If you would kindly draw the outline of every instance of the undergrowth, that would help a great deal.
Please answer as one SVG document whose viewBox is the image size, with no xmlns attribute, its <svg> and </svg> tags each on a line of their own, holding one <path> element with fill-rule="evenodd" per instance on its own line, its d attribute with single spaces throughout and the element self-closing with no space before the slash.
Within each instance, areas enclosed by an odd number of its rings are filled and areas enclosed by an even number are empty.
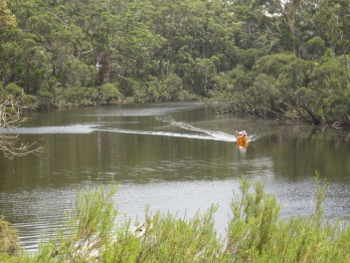
<svg viewBox="0 0 350 263">
<path fill-rule="evenodd" d="M 192 218 L 179 218 L 169 213 L 165 214 L 158 212 L 153 213 L 146 209 L 146 219 L 143 225 L 133 229 L 129 221 L 115 223 L 118 212 L 113 206 L 113 196 L 117 190 L 115 186 L 97 188 L 77 194 L 76 208 L 74 213 L 68 215 L 65 230 L 61 230 L 48 241 L 41 243 L 35 255 L 29 255 L 25 253 L 0 253 L 0 261 L 7 262 L 148 262 L 277 262 L 350 262 L 350 229 L 347 223 L 341 223 L 336 220 L 328 221 L 324 215 L 322 204 L 328 184 L 320 183 L 316 175 L 316 185 L 317 191 L 315 207 L 315 212 L 309 216 L 285 219 L 279 219 L 280 207 L 275 197 L 265 193 L 263 185 L 242 180 L 240 186 L 240 193 L 234 195 L 230 206 L 232 214 L 224 237 L 219 236 L 214 225 L 214 215 L 218 207 L 214 205 L 204 213 L 198 213 Z"/>
</svg>

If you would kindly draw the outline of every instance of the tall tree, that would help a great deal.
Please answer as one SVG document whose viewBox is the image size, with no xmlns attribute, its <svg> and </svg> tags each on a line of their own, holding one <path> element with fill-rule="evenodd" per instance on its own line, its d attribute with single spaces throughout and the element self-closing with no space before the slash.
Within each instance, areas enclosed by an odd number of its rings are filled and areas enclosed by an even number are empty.
<svg viewBox="0 0 350 263">
<path fill-rule="evenodd" d="M 8 6 L 8 1 L 6 0 L 0 0 L 0 28 L 15 27 L 16 25 L 16 21 L 15 17 L 12 13 Z"/>
<path fill-rule="evenodd" d="M 279 38 L 284 47 L 284 51 L 292 52 L 302 58 L 305 54 L 305 42 L 315 36 L 315 25 L 313 19 L 313 15 L 319 7 L 318 0 L 265 0 L 265 5 L 266 11 L 273 17 L 278 18 L 278 24 L 274 32 L 275 34 L 279 34 Z"/>
<path fill-rule="evenodd" d="M 325 40 L 326 44 L 333 52 L 337 56 L 342 55 L 343 59 L 339 61 L 342 63 L 346 70 L 348 82 L 350 82 L 350 62 L 347 55 L 350 53 L 350 19 L 349 15 L 350 11 L 350 2 L 346 0 L 339 0 L 335 1 L 325 0 L 319 0 L 319 7 L 317 11 L 314 16 L 315 25 L 317 25 L 317 33 L 321 38 Z"/>
</svg>

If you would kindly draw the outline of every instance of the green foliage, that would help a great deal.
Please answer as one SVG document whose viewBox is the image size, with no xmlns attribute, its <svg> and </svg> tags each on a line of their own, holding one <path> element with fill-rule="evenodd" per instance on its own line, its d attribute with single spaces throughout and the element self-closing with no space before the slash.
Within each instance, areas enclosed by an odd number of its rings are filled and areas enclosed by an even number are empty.
<svg viewBox="0 0 350 263">
<path fill-rule="evenodd" d="M 347 118 L 343 120 L 343 116 L 347 116 L 348 109 L 346 101 L 349 99 L 349 86 L 347 76 L 346 69 L 339 59 L 327 59 L 313 70 L 312 74 L 310 74 L 310 82 L 308 86 L 307 94 L 309 94 L 306 98 L 316 114 L 326 122 L 343 121 L 343 124 L 349 125 Z"/>
<path fill-rule="evenodd" d="M 107 191 L 102 187 L 92 192 L 88 191 L 78 193 L 76 214 L 70 215 L 67 224 L 68 233 L 58 233 L 58 240 L 53 239 L 46 244 L 42 243 L 37 254 L 31 259 L 36 262 L 88 262 L 95 261 L 100 258 L 105 262 L 168 262 L 201 262 L 207 258 L 214 262 L 218 255 L 220 248 L 214 226 L 213 214 L 217 210 L 214 206 L 204 215 L 198 214 L 191 220 L 177 219 L 171 215 L 151 214 L 146 215 L 145 231 L 143 237 L 137 237 L 130 229 L 130 224 L 127 222 L 116 229 L 114 227 L 117 210 L 113 210 L 113 201 L 112 197 L 115 192 L 115 187 Z"/>
<path fill-rule="evenodd" d="M 143 84 L 139 83 L 136 85 L 134 85 L 134 97 L 138 102 L 151 101 L 157 102 L 161 101 L 165 101 L 174 100 L 172 101 L 181 100 L 187 100 L 193 98 L 190 93 L 183 89 L 183 81 L 175 74 L 171 72 L 163 81 L 159 81 L 154 77 L 150 76 L 148 81 Z"/>
<path fill-rule="evenodd" d="M 314 214 L 304 217 L 280 219 L 279 214 L 281 207 L 277 202 L 275 197 L 265 193 L 263 185 L 257 182 L 253 183 L 243 179 L 240 184 L 240 192 L 235 194 L 230 205 L 231 215 L 228 225 L 225 239 L 221 238 L 215 230 L 213 216 L 217 209 L 216 204 L 203 213 L 198 213 L 191 219 L 175 217 L 169 213 L 165 214 L 158 212 L 152 213 L 146 209 L 145 223 L 133 230 L 129 221 L 116 223 L 115 219 L 118 213 L 113 207 L 113 196 L 116 190 L 115 186 L 92 189 L 77 194 L 76 207 L 75 212 L 70 213 L 64 230 L 60 230 L 56 236 L 52 236 L 51 240 L 42 242 L 37 253 L 32 256 L 23 253 L 12 256 L 7 255 L 0 255 L 0 259 L 6 259 L 6 262 L 227 262 L 349 262 L 350 258 L 348 251 L 350 232 L 349 225 L 336 220 L 330 221 L 323 215 L 323 203 L 328 186 L 327 182 L 322 182 L 317 172 L 315 179 L 316 185 L 315 208 Z M 3 226 L 8 227 L 6 221 Z"/>
<path fill-rule="evenodd" d="M 218 240 L 217 234 L 214 228 L 214 222 L 213 215 L 217 208 L 216 206 L 212 206 L 204 215 L 197 213 L 195 217 L 189 220 L 176 218 L 170 214 L 163 215 L 158 212 L 153 215 L 149 213 L 146 214 L 146 230 L 142 240 L 139 257 L 136 261 L 141 262 L 214 262 L 218 260 L 221 246 Z"/>
<path fill-rule="evenodd" d="M 45 109 L 47 110 L 53 107 L 54 107 L 55 102 L 54 100 L 54 96 L 53 92 L 50 91 L 46 89 L 40 89 L 38 92 L 39 106 L 41 109 Z"/>
<path fill-rule="evenodd" d="M 33 258 L 33 262 L 89 262 L 96 259 L 96 253 L 102 251 L 103 248 L 108 246 L 113 241 L 114 227 L 114 221 L 119 212 L 113 208 L 113 196 L 118 188 L 111 186 L 108 190 L 103 187 L 98 188 L 93 191 L 85 191 L 77 194 L 76 208 L 74 213 L 69 214 L 65 229 L 60 230 L 57 235 L 57 240 L 53 238 L 48 242 L 40 245 L 38 253 Z"/>
<path fill-rule="evenodd" d="M 24 94 L 24 90 L 16 84 L 14 83 L 10 83 L 10 84 L 6 86 L 4 90 L 6 93 L 10 95 L 10 94 L 16 97 L 19 97 L 23 95 Z"/>
<path fill-rule="evenodd" d="M 261 256 L 273 246 L 273 233 L 275 233 L 277 229 L 277 223 L 280 207 L 277 203 L 275 197 L 271 197 L 264 193 L 262 184 L 255 183 L 253 193 L 250 192 L 251 184 L 246 181 L 242 181 L 240 188 L 241 196 L 236 195 L 233 199 L 231 205 L 232 215 L 232 219 L 229 224 L 227 232 L 227 246 L 224 253 L 235 262 L 253 261 Z"/>
<path fill-rule="evenodd" d="M 98 92 L 96 88 L 78 87 L 74 87 L 76 88 L 56 88 L 54 92 L 55 92 L 55 94 L 56 104 L 58 108 L 76 107 L 83 106 L 87 107 L 90 106 L 97 106 L 96 99 L 98 96 Z"/>
<path fill-rule="evenodd" d="M 254 81 L 252 85 L 246 90 L 249 95 L 245 100 L 246 100 L 245 106 L 247 111 L 254 112 L 256 115 L 264 117 L 277 117 L 282 115 L 282 111 L 278 102 L 280 96 L 280 91 L 278 88 L 278 83 L 275 78 L 269 75 L 265 74 L 261 74 L 256 76 Z"/>
<path fill-rule="evenodd" d="M 176 74 L 172 73 L 167 76 L 163 83 L 163 85 L 167 91 L 167 95 L 168 94 L 166 98 L 169 100 L 174 100 L 178 98 L 182 94 L 181 92 L 183 89 L 182 80 Z"/>
<path fill-rule="evenodd" d="M 1 94 L 6 97 L 10 96 L 10 95 L 14 97 L 16 101 L 23 111 L 24 110 L 35 110 L 37 107 L 37 99 L 35 96 L 29 95 L 25 93 L 23 88 L 14 83 L 9 83 L 4 89 L 0 90 Z"/>
<path fill-rule="evenodd" d="M 291 53 L 279 53 L 277 54 L 267 55 L 262 57 L 257 60 L 254 66 L 254 70 L 255 74 L 259 74 L 263 73 L 268 74 L 276 78 L 283 72 L 283 67 L 287 65 L 297 59 L 295 55 Z"/>
<path fill-rule="evenodd" d="M 318 63 L 301 59 L 292 54 L 283 53 L 263 56 L 257 59 L 253 67 L 253 71 L 248 71 L 238 67 L 234 70 L 216 77 L 214 88 L 218 91 L 210 93 L 214 101 L 220 101 L 221 111 L 230 111 L 236 113 L 245 113 L 257 115 L 261 117 L 268 117 L 286 119 L 295 119 L 314 124 L 331 124 L 335 122 L 345 125 L 349 125 L 349 108 L 347 107 L 349 98 L 349 60 L 348 56 L 343 56 L 335 58 L 330 54 L 326 52 L 324 56 L 320 59 Z"/>
<path fill-rule="evenodd" d="M 344 238 L 348 235 L 349 229 L 347 224 L 342 225 L 338 222 L 329 222 L 323 215 L 323 203 L 328 184 L 319 182 L 319 175 L 316 173 L 316 195 L 315 210 L 314 214 L 309 217 L 293 218 L 282 220 L 278 218 L 280 207 L 276 202 L 276 199 L 264 193 L 262 185 L 258 183 L 253 184 L 254 191 L 251 191 L 252 184 L 246 181 L 242 181 L 240 188 L 241 192 L 241 196 L 235 196 L 231 205 L 233 218 L 229 223 L 227 241 L 227 245 L 225 251 L 225 262 L 347 262 L 349 256 L 343 251 L 339 242 L 344 242 Z"/>
<path fill-rule="evenodd" d="M 124 225 L 119 227 L 115 232 L 114 241 L 106 245 L 106 246 L 101 252 L 101 257 L 102 262 L 131 262 L 129 263 L 137 262 L 139 256 L 141 245 L 142 240 L 130 231 L 131 227 L 129 221 Z"/>
<path fill-rule="evenodd" d="M 101 103 L 105 105 L 115 104 L 121 96 L 121 94 L 118 89 L 117 86 L 111 83 L 106 83 L 99 88 L 99 94 L 100 98 L 97 100 Z"/>
<path fill-rule="evenodd" d="M 15 27 L 16 25 L 16 20 L 11 11 L 8 7 L 7 2 L 6 0 L 0 0 L 0 29 L 4 28 L 8 28 Z"/>
<path fill-rule="evenodd" d="M 251 70 L 255 64 L 258 58 L 259 58 L 264 55 L 263 51 L 259 49 L 255 49 L 252 48 L 245 50 L 242 50 L 240 53 L 240 58 L 239 58 L 241 63 L 246 69 Z"/>
<path fill-rule="evenodd" d="M 23 89 L 25 94 L 37 97 L 33 105 L 42 109 L 97 105 L 114 104 L 124 100 L 136 102 L 190 99 L 194 97 L 211 98 L 211 104 L 219 105 L 220 111 L 258 115 L 262 117 L 291 118 L 317 124 L 328 124 L 338 121 L 345 125 L 350 125 L 349 100 L 348 93 L 350 78 L 348 51 L 350 40 L 350 23 L 348 17 L 349 2 L 343 0 L 338 3 L 330 0 L 310 1 L 267 1 L 151 0 L 119 1 L 107 0 L 45 1 L 41 0 L 19 1 L 2 1 L 0 3 L 0 77 L 3 88 L 14 82 Z M 316 94 L 322 94 L 319 103 L 314 102 Z"/>
<path fill-rule="evenodd" d="M 41 94 L 42 102 L 43 104 L 47 99 L 51 101 L 55 99 L 54 105 L 59 108 L 74 107 L 85 106 L 108 105 L 117 103 L 121 97 L 118 87 L 114 84 L 110 83 L 107 83 L 103 85 L 98 87 L 81 87 L 81 86 L 73 88 L 57 88 L 51 93 Z"/>
<path fill-rule="evenodd" d="M 5 220 L 3 216 L 0 215 L 0 258 L 5 255 L 3 254 L 9 255 L 13 255 L 18 252 L 19 248 L 18 241 L 19 243 L 19 238 L 17 230 L 11 227 L 9 223 Z"/>
<path fill-rule="evenodd" d="M 310 56 L 314 59 L 319 59 L 322 57 L 326 50 L 325 46 L 325 42 L 321 37 L 317 36 L 307 41 L 308 52 Z"/>
</svg>

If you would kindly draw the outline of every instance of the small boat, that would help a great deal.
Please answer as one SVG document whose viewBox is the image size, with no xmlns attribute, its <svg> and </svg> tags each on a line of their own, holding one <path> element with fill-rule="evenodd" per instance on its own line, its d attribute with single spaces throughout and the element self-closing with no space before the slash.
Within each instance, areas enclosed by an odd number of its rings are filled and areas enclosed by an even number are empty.
<svg viewBox="0 0 350 263">
<path fill-rule="evenodd" d="M 236 133 L 236 141 L 239 146 L 246 147 L 248 146 L 249 139 L 245 130 L 238 132 L 237 130 Z"/>
</svg>

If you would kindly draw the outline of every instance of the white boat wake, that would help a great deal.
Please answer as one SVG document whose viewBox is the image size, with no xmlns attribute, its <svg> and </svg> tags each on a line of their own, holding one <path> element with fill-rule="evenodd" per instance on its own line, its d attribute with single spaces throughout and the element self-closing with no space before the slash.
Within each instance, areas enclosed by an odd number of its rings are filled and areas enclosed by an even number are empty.
<svg viewBox="0 0 350 263">
<path fill-rule="evenodd" d="M 201 135 L 203 136 L 210 140 L 224 141 L 233 142 L 231 141 L 236 141 L 236 136 L 220 131 L 215 131 L 199 128 L 184 122 L 175 121 L 173 118 L 164 118 L 156 117 L 157 120 L 162 122 L 166 122 L 174 126 L 190 131 L 197 132 L 201 134 L 205 134 L 207 136 Z"/>
<path fill-rule="evenodd" d="M 146 135 L 161 136 L 170 137 L 185 138 L 192 139 L 209 140 L 222 141 L 231 142 L 236 141 L 236 139 L 233 135 L 229 137 L 227 136 L 212 136 L 204 134 L 198 134 L 178 133 L 173 132 L 157 131 L 142 131 L 123 129 L 113 128 L 109 128 L 111 129 L 103 129 L 99 131 L 109 132 L 120 133 L 129 134 Z"/>
<path fill-rule="evenodd" d="M 171 125 L 194 133 L 169 132 L 167 131 L 154 131 L 136 130 L 106 127 L 99 123 L 76 124 L 64 126 L 53 126 L 31 127 L 1 128 L 0 132 L 6 134 L 87 134 L 95 132 L 108 132 L 126 134 L 146 135 L 172 137 L 193 139 L 218 141 L 229 142 L 236 142 L 236 136 L 225 132 L 203 129 L 184 122 L 176 121 L 173 118 L 165 116 L 157 116 L 155 120 L 167 123 Z M 256 140 L 256 136 L 249 135 L 250 141 Z"/>
<path fill-rule="evenodd" d="M 91 133 L 98 130 L 98 125 L 96 124 L 73 124 L 75 125 L 59 126 L 52 126 L 30 127 L 14 127 L 2 128 L 1 127 L 0 132 L 6 134 L 86 134 Z"/>
</svg>

